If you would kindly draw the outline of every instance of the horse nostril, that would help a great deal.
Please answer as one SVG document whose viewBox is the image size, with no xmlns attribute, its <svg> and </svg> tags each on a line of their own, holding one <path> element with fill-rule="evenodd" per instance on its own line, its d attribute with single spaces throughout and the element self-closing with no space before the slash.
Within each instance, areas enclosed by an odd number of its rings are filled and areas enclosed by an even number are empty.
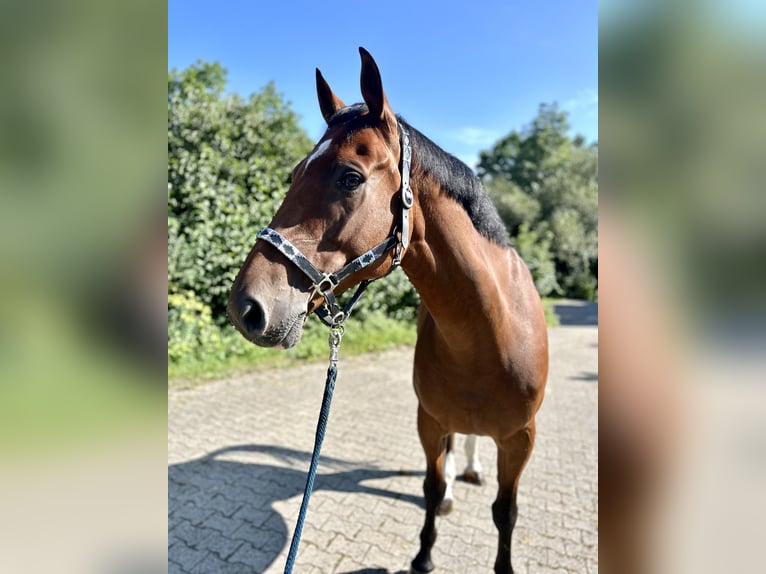
<svg viewBox="0 0 766 574">
<path fill-rule="evenodd" d="M 259 302 L 250 298 L 246 298 L 242 303 L 240 309 L 240 317 L 242 325 L 249 335 L 253 335 L 262 334 L 266 328 L 266 317 L 263 308 Z"/>
</svg>

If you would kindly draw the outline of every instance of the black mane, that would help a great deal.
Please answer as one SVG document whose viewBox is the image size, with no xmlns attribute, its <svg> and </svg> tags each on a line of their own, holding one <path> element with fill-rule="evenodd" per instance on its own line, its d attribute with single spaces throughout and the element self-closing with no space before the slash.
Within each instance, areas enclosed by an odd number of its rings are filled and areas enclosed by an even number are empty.
<svg viewBox="0 0 766 574">
<path fill-rule="evenodd" d="M 422 169 L 433 177 L 448 195 L 454 199 L 464 208 L 477 231 L 483 236 L 500 245 L 510 247 L 511 243 L 507 230 L 489 196 L 473 170 L 456 157 L 446 152 L 424 135 L 405 121 L 401 116 L 397 116 L 398 121 L 410 131 L 414 159 L 418 161 Z M 370 120 L 366 113 L 367 109 L 366 104 L 354 104 L 336 112 L 328 121 L 329 127 L 347 123 L 349 137 L 355 131 L 370 126 Z"/>
<path fill-rule="evenodd" d="M 398 120 L 410 131 L 414 157 L 418 160 L 423 170 L 432 175 L 446 193 L 462 205 L 476 229 L 481 235 L 502 246 L 510 247 L 512 244 L 505 226 L 483 185 L 471 168 L 454 156 L 446 152 L 424 135 L 397 116 Z"/>
</svg>

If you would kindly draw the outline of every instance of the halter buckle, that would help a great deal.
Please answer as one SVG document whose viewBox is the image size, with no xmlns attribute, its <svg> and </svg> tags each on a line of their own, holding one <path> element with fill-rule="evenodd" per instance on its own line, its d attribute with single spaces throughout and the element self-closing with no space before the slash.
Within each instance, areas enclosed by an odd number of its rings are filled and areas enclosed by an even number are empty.
<svg viewBox="0 0 766 574">
<path fill-rule="evenodd" d="M 401 262 L 404 251 L 403 243 L 400 240 L 394 248 L 394 252 L 392 260 L 392 266 L 391 270 L 393 270 L 401 265 Z"/>
<path fill-rule="evenodd" d="M 402 201 L 404 209 L 409 209 L 413 206 L 414 200 L 414 196 L 411 188 L 408 183 L 402 191 Z"/>
</svg>

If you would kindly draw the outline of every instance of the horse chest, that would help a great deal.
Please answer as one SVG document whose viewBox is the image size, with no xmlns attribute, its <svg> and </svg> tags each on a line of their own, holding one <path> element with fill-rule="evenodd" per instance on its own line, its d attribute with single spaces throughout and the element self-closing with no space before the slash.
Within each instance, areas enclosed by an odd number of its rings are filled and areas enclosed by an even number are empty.
<svg viewBox="0 0 766 574">
<path fill-rule="evenodd" d="M 416 366 L 414 381 L 415 390 L 421 406 L 445 428 L 451 432 L 470 434 L 494 435 L 507 423 L 519 418 L 517 411 L 518 400 L 507 377 L 498 372 L 450 371 L 442 365 L 433 364 L 424 368 Z"/>
</svg>

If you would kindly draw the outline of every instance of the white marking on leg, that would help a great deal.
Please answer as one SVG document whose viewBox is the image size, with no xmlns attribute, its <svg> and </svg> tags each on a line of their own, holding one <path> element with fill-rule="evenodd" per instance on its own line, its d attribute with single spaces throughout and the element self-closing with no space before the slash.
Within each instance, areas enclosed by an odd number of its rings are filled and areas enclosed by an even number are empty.
<svg viewBox="0 0 766 574">
<path fill-rule="evenodd" d="M 476 435 L 467 435 L 465 439 L 464 447 L 467 461 L 467 465 L 465 471 L 467 473 L 473 473 L 477 475 L 481 474 L 483 469 L 478 456 L 478 444 Z"/>
<path fill-rule="evenodd" d="M 453 486 L 456 476 L 456 471 L 455 460 L 453 451 L 448 451 L 445 457 L 443 465 L 443 472 L 446 483 L 446 487 L 444 497 L 444 501 L 453 499 Z"/>
<path fill-rule="evenodd" d="M 325 153 L 329 147 L 331 143 L 330 138 L 320 143 L 312 154 L 308 157 L 306 164 L 306 169 L 312 161 Z"/>
</svg>

